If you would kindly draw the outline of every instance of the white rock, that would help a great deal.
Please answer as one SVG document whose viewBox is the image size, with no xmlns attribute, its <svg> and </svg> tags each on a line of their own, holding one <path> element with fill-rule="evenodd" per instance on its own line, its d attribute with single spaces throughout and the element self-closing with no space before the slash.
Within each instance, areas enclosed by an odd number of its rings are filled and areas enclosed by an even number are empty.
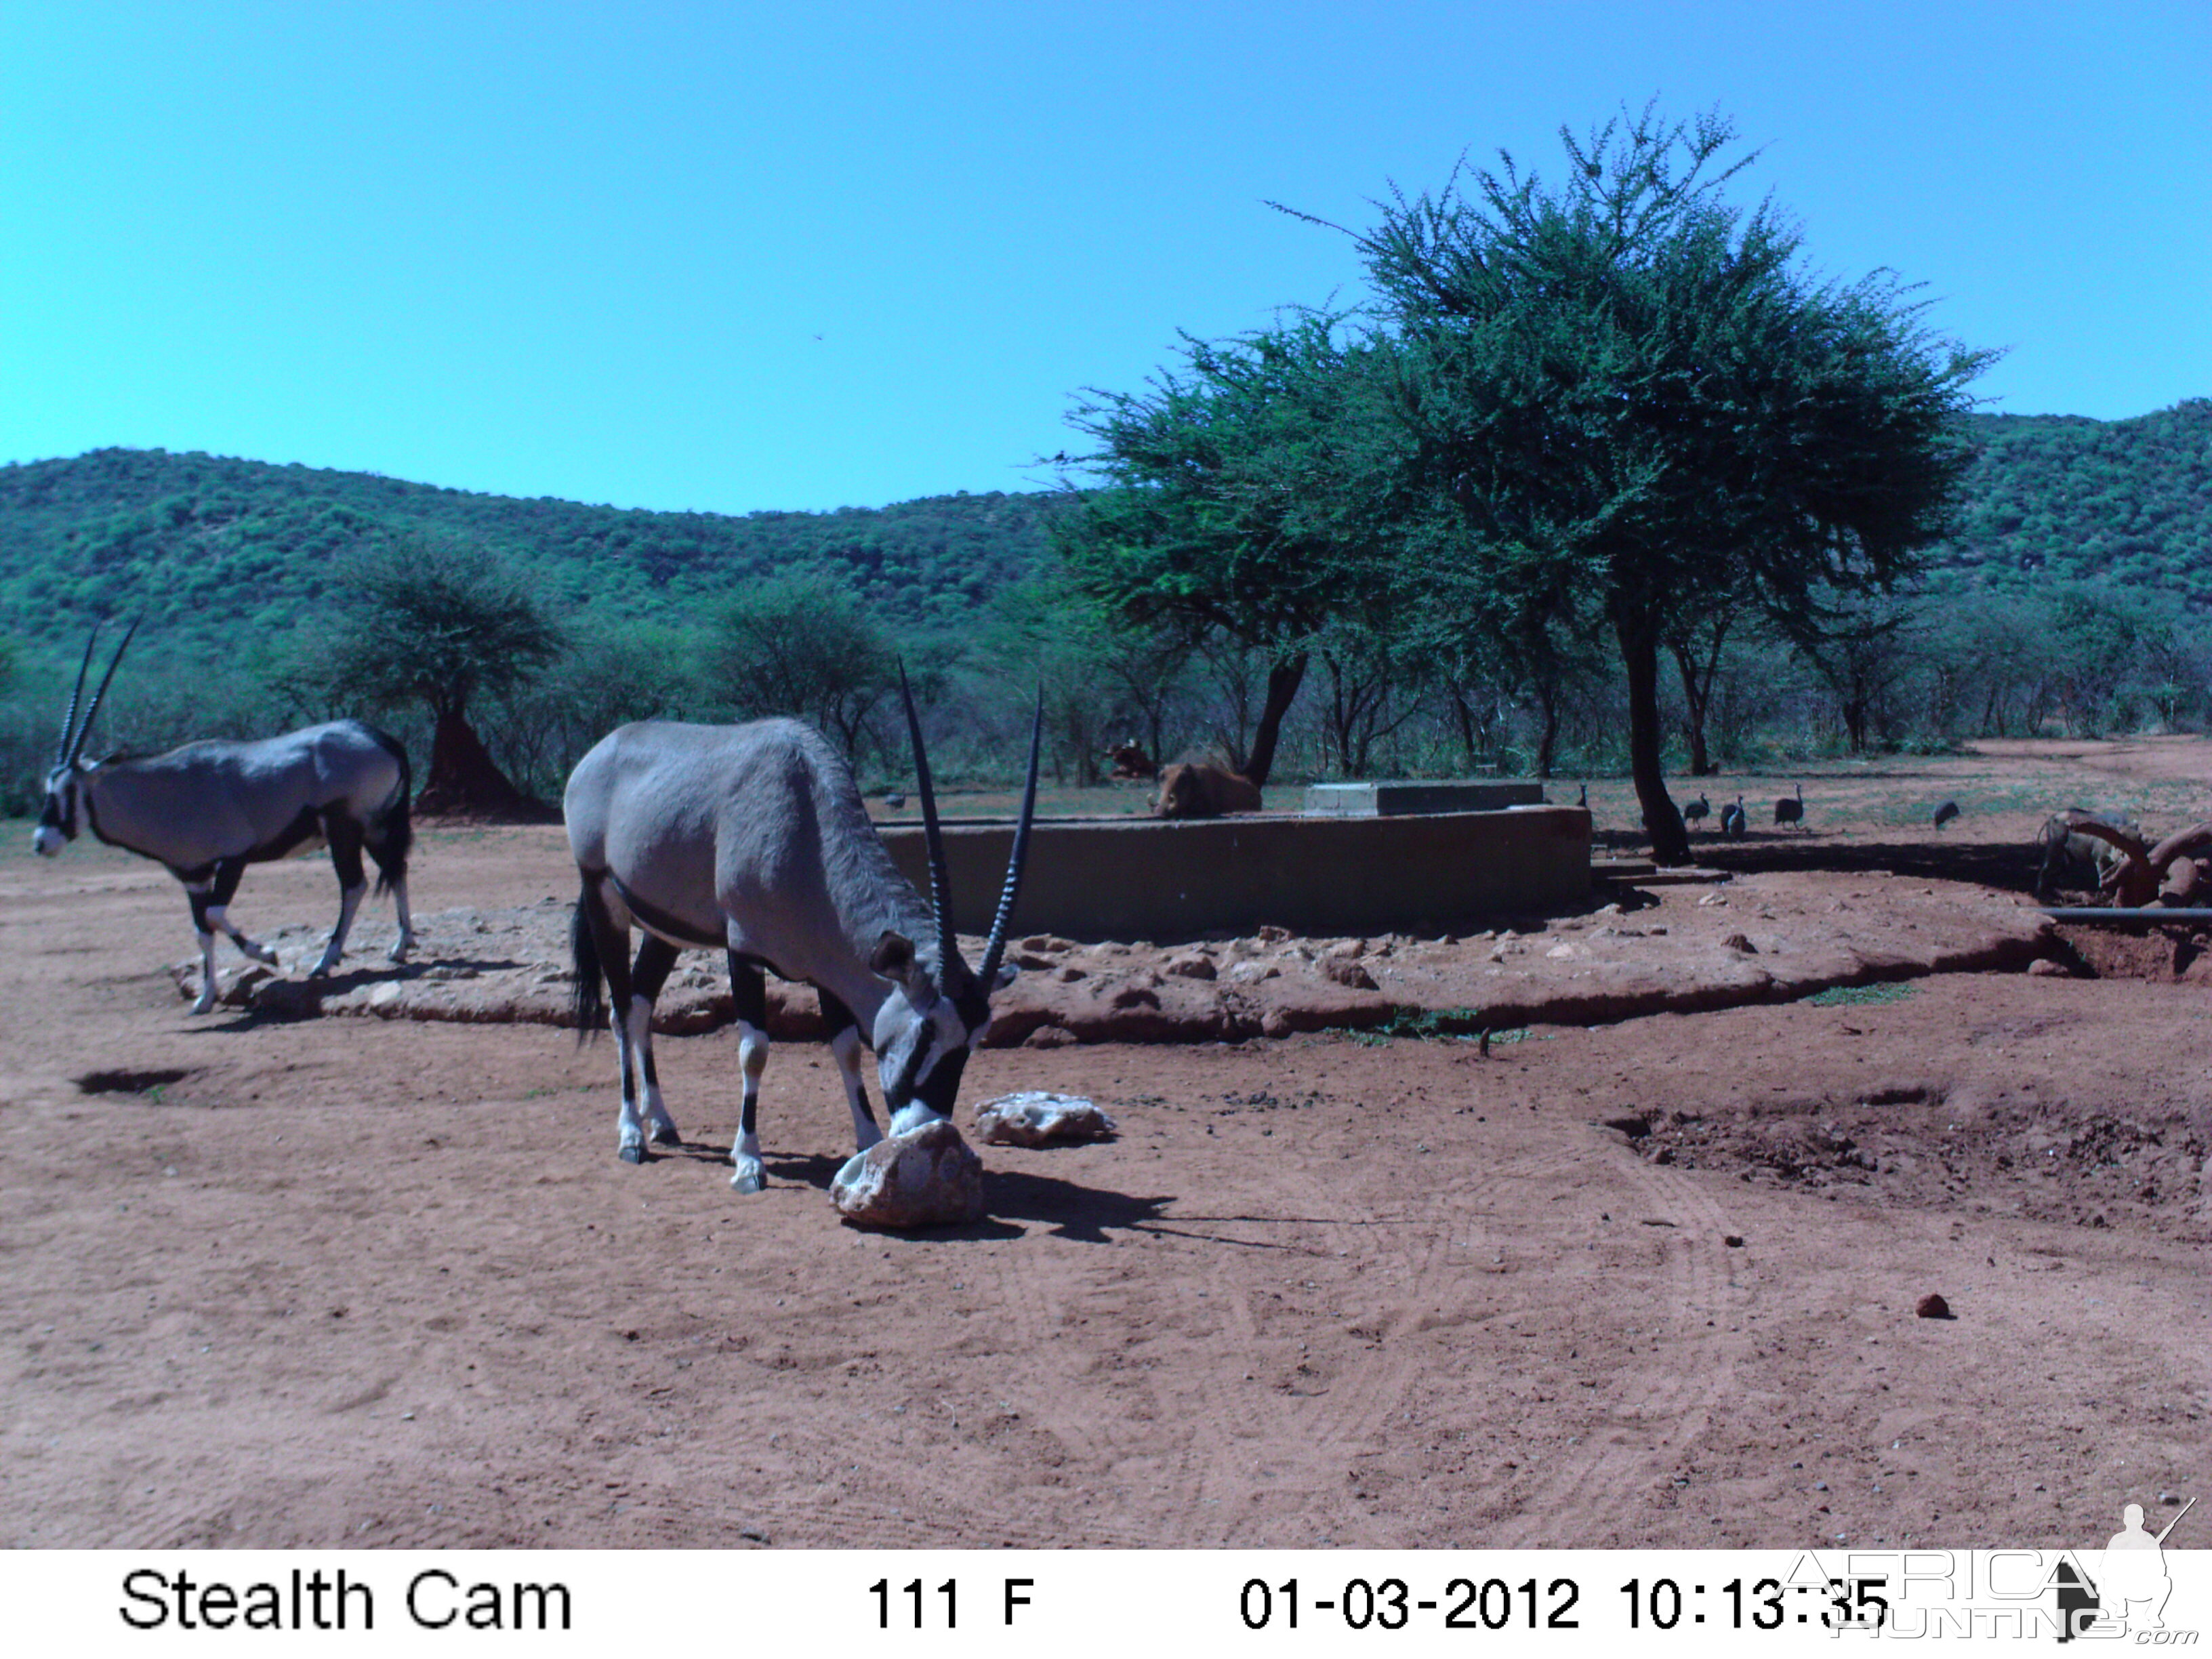
<svg viewBox="0 0 2212 1659">
<path fill-rule="evenodd" d="M 1115 1121 L 1088 1098 L 1042 1091 L 1026 1091 L 979 1103 L 975 1114 L 975 1131 L 986 1143 L 1032 1147 L 1105 1139 L 1115 1133 Z"/>
</svg>

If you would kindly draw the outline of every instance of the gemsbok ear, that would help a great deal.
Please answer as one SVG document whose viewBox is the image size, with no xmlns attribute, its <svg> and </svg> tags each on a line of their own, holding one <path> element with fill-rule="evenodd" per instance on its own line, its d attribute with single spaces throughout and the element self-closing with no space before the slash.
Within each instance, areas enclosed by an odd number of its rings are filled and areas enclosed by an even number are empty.
<svg viewBox="0 0 2212 1659">
<path fill-rule="evenodd" d="M 1018 978 L 1020 969 L 1012 963 L 1002 963 L 996 970 L 991 983 L 987 988 L 987 994 L 994 994 L 1010 987 Z"/>
<path fill-rule="evenodd" d="M 915 949 L 911 941 L 896 932 L 885 931 L 878 940 L 869 959 L 870 969 L 881 976 L 903 982 L 909 977 L 915 964 Z"/>
</svg>

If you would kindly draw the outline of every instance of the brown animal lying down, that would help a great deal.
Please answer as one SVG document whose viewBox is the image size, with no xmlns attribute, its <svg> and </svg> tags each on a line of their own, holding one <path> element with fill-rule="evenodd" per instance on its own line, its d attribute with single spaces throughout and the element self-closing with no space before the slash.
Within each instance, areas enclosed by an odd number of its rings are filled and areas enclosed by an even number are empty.
<svg viewBox="0 0 2212 1659">
<path fill-rule="evenodd" d="M 1143 748 L 1132 738 L 1114 745 L 1108 750 L 1107 757 L 1111 764 L 1111 776 L 1115 779 L 1149 779 L 1157 775 L 1159 769 L 1151 759 Z"/>
<path fill-rule="evenodd" d="M 1164 769 L 1155 810 L 1164 819 L 1212 817 L 1232 812 L 1261 811 L 1261 790 L 1247 778 L 1212 763 L 1177 763 Z"/>
</svg>

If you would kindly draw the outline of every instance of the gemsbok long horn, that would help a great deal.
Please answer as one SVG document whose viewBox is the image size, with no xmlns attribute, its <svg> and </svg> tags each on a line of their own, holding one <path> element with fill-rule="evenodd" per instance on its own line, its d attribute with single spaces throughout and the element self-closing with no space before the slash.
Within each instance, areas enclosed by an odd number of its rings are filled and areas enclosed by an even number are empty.
<svg viewBox="0 0 2212 1659">
<path fill-rule="evenodd" d="M 122 659 L 143 619 L 143 616 L 133 621 L 88 708 L 66 757 L 66 763 L 73 763 L 80 757 L 97 714 Z"/>
<path fill-rule="evenodd" d="M 1008 930 L 1026 861 L 1039 775 L 1043 694 L 1040 686 L 1034 715 L 1024 797 L 1000 902 L 977 975 L 985 987 L 990 987 L 1002 959 Z"/>
<path fill-rule="evenodd" d="M 939 935 L 940 978 L 949 985 L 957 965 L 965 967 L 958 954 L 949 890 L 949 877 L 930 772 L 917 713 L 902 661 L 900 665 L 901 688 L 917 774 L 917 790 L 922 809 L 930 885 L 930 897 Z"/>
<path fill-rule="evenodd" d="M 66 764 L 70 761 L 77 713 L 81 704 L 82 693 L 101 624 L 95 623 L 88 639 L 74 690 L 67 708 L 55 758 L 56 765 Z"/>
</svg>

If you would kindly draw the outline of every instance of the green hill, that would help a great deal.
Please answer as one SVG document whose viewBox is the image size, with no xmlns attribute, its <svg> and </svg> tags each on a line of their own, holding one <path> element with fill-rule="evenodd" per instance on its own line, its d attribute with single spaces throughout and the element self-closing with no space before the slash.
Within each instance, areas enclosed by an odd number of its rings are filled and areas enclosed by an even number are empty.
<svg viewBox="0 0 2212 1659">
<path fill-rule="evenodd" d="M 2196 607 L 2212 606 L 2212 399 L 2197 398 L 2142 416 L 2108 422 L 2069 416 L 1984 415 L 1970 417 L 1980 453 L 1968 477 L 1960 535 L 1939 562 L 1937 585 L 1961 580 L 2015 592 L 2050 583 L 2102 580 L 2177 592 Z"/>
<path fill-rule="evenodd" d="M 672 514 L 475 494 L 355 473 L 157 451 L 112 450 L 0 468 L 0 636 L 46 646 L 73 646 L 93 618 L 142 612 L 177 655 L 234 648 L 242 633 L 265 637 L 312 612 L 342 553 L 362 539 L 392 529 L 482 543 L 534 569 L 555 599 L 628 618 L 696 609 L 750 578 L 816 561 L 844 570 L 871 603 L 900 622 L 957 630 L 995 591 L 1034 572 L 1047 560 L 1053 497 L 1041 494 L 957 495 L 832 513 Z M 2197 607 L 2212 607 L 2212 399 L 2196 399 L 2134 420 L 1984 415 L 1968 417 L 1980 451 L 1968 482 L 1961 536 L 1936 561 L 1934 585 L 2020 590 L 2100 579 L 2176 592 Z"/>
<path fill-rule="evenodd" d="M 0 635 L 46 644 L 78 641 L 93 618 L 145 611 L 150 629 L 179 646 L 235 644 L 241 632 L 283 629 L 311 611 L 334 574 L 333 560 L 364 538 L 394 530 L 482 544 L 536 571 L 551 598 L 627 618 L 696 607 L 749 578 L 816 561 L 842 568 L 870 601 L 905 622 L 956 626 L 995 590 L 1030 573 L 1045 556 L 1050 497 L 1030 493 L 942 495 L 876 509 L 731 515 L 652 512 L 475 494 L 356 473 L 166 452 L 105 449 L 76 458 L 0 467 Z"/>
</svg>

